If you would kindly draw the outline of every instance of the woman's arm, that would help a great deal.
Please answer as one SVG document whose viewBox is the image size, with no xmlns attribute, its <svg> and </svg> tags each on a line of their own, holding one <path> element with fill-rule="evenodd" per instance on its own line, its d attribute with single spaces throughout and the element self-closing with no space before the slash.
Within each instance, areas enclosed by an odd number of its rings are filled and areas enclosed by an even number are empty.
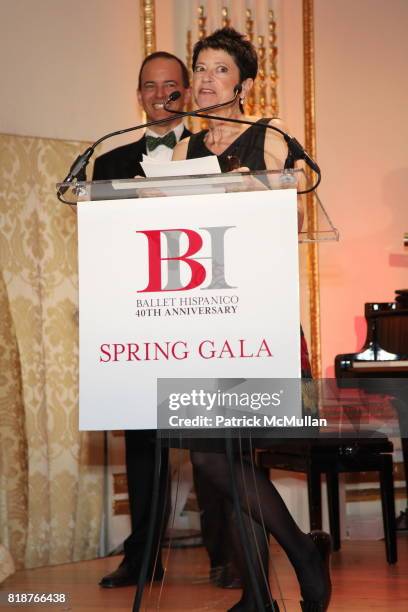
<svg viewBox="0 0 408 612">
<path fill-rule="evenodd" d="M 264 150 L 264 157 L 266 168 L 269 170 L 279 170 L 283 168 L 288 152 L 286 143 L 281 134 L 271 129 L 267 129 L 265 137 Z M 286 132 L 286 128 L 282 120 L 273 118 L 269 123 L 269 125 L 274 126 Z"/>
<path fill-rule="evenodd" d="M 265 163 L 268 170 L 276 170 L 283 169 L 288 152 L 287 145 L 281 134 L 269 128 L 265 136 L 264 155 Z M 298 231 L 300 232 L 303 226 L 304 214 L 304 205 L 302 196 L 298 196 L 297 200 L 298 216 Z M 287 129 L 284 123 L 279 119 L 272 119 L 269 124 L 278 127 L 287 133 Z"/>
</svg>

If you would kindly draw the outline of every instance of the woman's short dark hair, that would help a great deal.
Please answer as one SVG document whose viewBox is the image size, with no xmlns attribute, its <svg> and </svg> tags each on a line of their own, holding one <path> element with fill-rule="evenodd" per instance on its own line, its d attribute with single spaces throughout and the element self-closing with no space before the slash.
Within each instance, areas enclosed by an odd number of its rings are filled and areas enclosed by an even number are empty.
<svg viewBox="0 0 408 612">
<path fill-rule="evenodd" d="M 241 82 L 248 78 L 256 79 L 258 67 L 258 62 L 256 50 L 251 42 L 233 28 L 225 27 L 215 31 L 210 35 L 198 41 L 195 45 L 193 50 L 192 65 L 194 71 L 199 53 L 205 49 L 219 49 L 223 50 L 233 57 L 240 73 L 240 78 Z"/>
<path fill-rule="evenodd" d="M 159 51 L 151 54 L 146 57 L 143 61 L 139 71 L 138 82 L 138 89 L 140 90 L 142 86 L 141 78 L 143 69 L 147 63 L 153 60 L 158 59 L 165 59 L 172 60 L 176 61 L 179 65 L 181 70 L 182 80 L 183 86 L 188 89 L 190 85 L 189 80 L 189 73 L 187 68 L 183 62 L 176 56 L 172 54 L 165 51 Z"/>
</svg>

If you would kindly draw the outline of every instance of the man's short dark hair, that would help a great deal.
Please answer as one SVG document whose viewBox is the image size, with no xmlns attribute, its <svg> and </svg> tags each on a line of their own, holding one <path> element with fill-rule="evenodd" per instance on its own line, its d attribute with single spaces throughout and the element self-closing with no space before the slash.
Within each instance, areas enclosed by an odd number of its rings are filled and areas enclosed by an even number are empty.
<svg viewBox="0 0 408 612">
<path fill-rule="evenodd" d="M 174 60 L 179 64 L 181 70 L 183 86 L 186 88 L 190 88 L 190 82 L 188 69 L 181 59 L 170 53 L 163 51 L 159 51 L 151 54 L 146 57 L 143 61 L 140 68 L 138 79 L 138 89 L 140 90 L 142 85 L 141 78 L 142 73 L 143 69 L 147 63 L 153 60 L 163 58 L 163 59 Z"/>
<path fill-rule="evenodd" d="M 194 71 L 199 53 L 205 49 L 223 50 L 232 56 L 239 70 L 241 82 L 248 78 L 255 79 L 258 71 L 258 62 L 256 50 L 251 42 L 233 28 L 225 27 L 215 31 L 210 35 L 198 41 L 195 45 L 193 50 L 192 65 Z"/>
</svg>

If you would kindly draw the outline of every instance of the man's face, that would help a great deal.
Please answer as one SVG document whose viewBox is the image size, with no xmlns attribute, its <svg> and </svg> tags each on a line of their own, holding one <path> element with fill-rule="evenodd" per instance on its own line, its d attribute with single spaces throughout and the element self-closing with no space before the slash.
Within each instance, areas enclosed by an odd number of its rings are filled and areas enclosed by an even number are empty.
<svg viewBox="0 0 408 612">
<path fill-rule="evenodd" d="M 146 63 L 142 71 L 141 78 L 141 87 L 138 91 L 138 101 L 146 113 L 147 121 L 153 121 L 162 119 L 173 116 L 164 110 L 163 106 L 171 93 L 178 90 L 181 94 L 179 99 L 169 105 L 172 110 L 178 111 L 182 111 L 190 96 L 190 89 L 183 86 L 182 72 L 179 63 L 175 60 L 167 58 L 157 58 L 151 60 Z M 172 127 L 172 122 L 164 124 L 165 132 Z M 175 120 L 176 125 L 180 120 Z"/>
</svg>

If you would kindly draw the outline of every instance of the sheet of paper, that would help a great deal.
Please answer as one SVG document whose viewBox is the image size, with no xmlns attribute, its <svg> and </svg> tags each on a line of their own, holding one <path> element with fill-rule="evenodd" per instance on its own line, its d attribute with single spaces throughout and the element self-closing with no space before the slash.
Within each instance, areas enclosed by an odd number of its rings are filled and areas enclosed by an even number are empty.
<svg viewBox="0 0 408 612">
<path fill-rule="evenodd" d="M 153 177 L 182 176 L 208 174 L 220 174 L 221 172 L 217 156 L 213 155 L 200 158 L 185 160 L 164 162 L 152 161 L 152 160 L 140 162 L 145 173 L 146 177 Z"/>
<path fill-rule="evenodd" d="M 155 158 L 150 157 L 147 155 L 143 153 L 142 156 L 142 162 L 149 162 L 157 164 L 161 163 L 159 162 L 161 161 Z"/>
</svg>

